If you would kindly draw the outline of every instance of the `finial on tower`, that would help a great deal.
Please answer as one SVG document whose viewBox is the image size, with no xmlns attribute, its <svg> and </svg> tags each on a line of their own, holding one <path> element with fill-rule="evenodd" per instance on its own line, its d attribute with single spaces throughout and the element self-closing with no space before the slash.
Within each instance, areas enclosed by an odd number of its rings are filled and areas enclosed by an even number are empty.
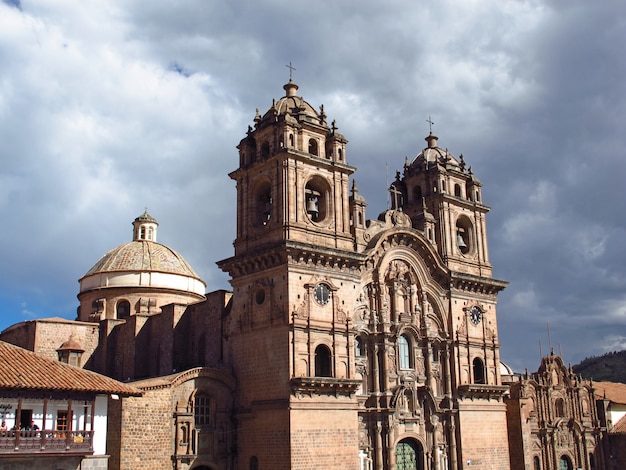
<svg viewBox="0 0 626 470">
<path fill-rule="evenodd" d="M 290 74 L 289 79 L 291 83 L 292 80 L 292 74 L 295 69 L 297 68 L 293 67 L 291 60 L 288 65 L 285 65 L 286 67 L 290 69 Z"/>
<path fill-rule="evenodd" d="M 432 135 L 432 126 L 434 123 L 431 119 L 430 114 L 428 120 L 425 121 L 429 123 L 429 134 Z"/>
</svg>

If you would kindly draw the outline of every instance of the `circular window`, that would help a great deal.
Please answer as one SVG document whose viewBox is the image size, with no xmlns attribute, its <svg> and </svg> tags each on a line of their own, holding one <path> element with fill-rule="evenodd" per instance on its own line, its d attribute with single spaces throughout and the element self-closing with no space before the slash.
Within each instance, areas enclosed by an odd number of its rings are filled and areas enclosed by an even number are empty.
<svg viewBox="0 0 626 470">
<path fill-rule="evenodd" d="M 325 305 L 329 302 L 330 296 L 330 286 L 325 283 L 320 283 L 315 287 L 314 292 L 314 297 L 317 303 L 321 305 Z"/>
</svg>

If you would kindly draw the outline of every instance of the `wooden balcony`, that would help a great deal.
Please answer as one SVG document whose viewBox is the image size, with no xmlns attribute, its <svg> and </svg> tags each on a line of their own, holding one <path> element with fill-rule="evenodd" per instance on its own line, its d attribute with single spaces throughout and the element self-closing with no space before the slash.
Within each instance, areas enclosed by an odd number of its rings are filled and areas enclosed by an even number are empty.
<svg viewBox="0 0 626 470">
<path fill-rule="evenodd" d="M 14 431 L 11 430 L 7 431 L 0 431 L 0 455 L 7 454 L 16 454 L 66 453 L 88 455 L 93 453 L 93 431 L 69 431 L 43 430 L 28 430 Z"/>
</svg>

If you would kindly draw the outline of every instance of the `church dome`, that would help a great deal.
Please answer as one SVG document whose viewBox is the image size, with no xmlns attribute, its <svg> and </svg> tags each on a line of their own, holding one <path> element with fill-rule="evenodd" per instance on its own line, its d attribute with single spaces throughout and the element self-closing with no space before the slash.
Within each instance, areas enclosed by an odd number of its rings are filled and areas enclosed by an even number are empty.
<svg viewBox="0 0 626 470">
<path fill-rule="evenodd" d="M 193 279 L 204 285 L 203 282 L 183 257 L 170 247 L 156 242 L 158 221 L 146 211 L 133 221 L 133 241 L 119 246 L 106 253 L 81 279 L 81 288 L 84 279 L 100 274 L 108 273 L 149 272 L 168 274 Z M 205 292 L 203 288 L 201 293 Z"/>
<path fill-rule="evenodd" d="M 96 262 L 79 281 L 80 289 L 78 296 L 81 302 L 79 317 L 82 321 L 102 318 L 101 312 L 116 310 L 117 314 L 109 313 L 106 317 L 120 318 L 132 312 L 158 312 L 161 306 L 170 303 L 182 303 L 186 304 L 204 299 L 206 285 L 182 255 L 171 248 L 156 241 L 158 221 L 146 211 L 133 221 L 133 240 L 109 251 Z"/>
<path fill-rule="evenodd" d="M 86 273 L 85 277 L 100 273 L 108 273 L 126 271 L 155 271 L 199 278 L 193 269 L 179 253 L 165 245 L 156 242 L 145 240 L 134 240 L 134 241 L 121 245 L 109 251 Z"/>
<path fill-rule="evenodd" d="M 269 122 L 273 122 L 279 117 L 290 122 L 307 122 L 317 124 L 323 124 L 325 117 L 323 113 L 319 113 L 306 101 L 301 97 L 297 96 L 298 85 L 291 80 L 283 86 L 285 92 L 285 96 L 281 97 L 278 101 L 274 101 L 272 105 L 262 117 L 257 117 L 258 127 Z"/>
<path fill-rule="evenodd" d="M 437 143 L 438 137 L 431 133 L 425 138 L 428 144 L 427 147 L 420 152 L 411 162 L 411 166 L 428 164 L 432 163 L 442 165 L 449 169 L 464 170 L 464 163 L 461 162 L 445 149 L 440 148 Z"/>
</svg>

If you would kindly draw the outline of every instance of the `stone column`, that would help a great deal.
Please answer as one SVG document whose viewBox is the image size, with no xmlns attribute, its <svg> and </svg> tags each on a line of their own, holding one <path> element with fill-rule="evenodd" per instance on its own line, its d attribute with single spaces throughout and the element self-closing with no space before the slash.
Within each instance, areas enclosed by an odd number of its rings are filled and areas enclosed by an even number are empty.
<svg viewBox="0 0 626 470">
<path fill-rule="evenodd" d="M 375 468 L 377 469 L 383 469 L 383 460 L 382 437 L 382 426 L 380 422 L 377 422 L 375 431 L 376 435 L 375 440 L 376 438 L 376 445 Z"/>
</svg>

